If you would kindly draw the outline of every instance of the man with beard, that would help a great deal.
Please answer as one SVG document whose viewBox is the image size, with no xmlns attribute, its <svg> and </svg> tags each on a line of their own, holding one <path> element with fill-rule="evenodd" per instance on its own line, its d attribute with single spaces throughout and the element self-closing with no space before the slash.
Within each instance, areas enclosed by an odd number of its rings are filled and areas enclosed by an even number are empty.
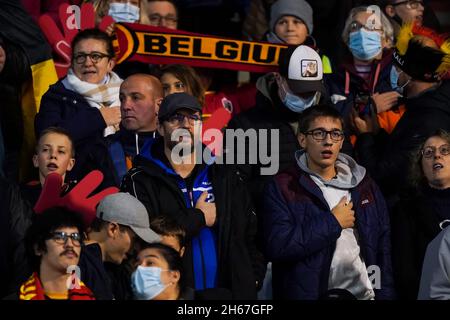
<svg viewBox="0 0 450 320">
<path fill-rule="evenodd" d="M 83 241 L 83 223 L 79 214 L 60 207 L 56 207 L 47 210 L 41 214 L 35 216 L 32 224 L 28 232 L 26 241 L 30 256 L 33 256 L 32 262 L 34 271 L 27 281 L 23 283 L 19 290 L 19 300 L 95 300 L 91 290 L 80 281 L 79 272 L 77 274 L 77 267 Z"/>
<path fill-rule="evenodd" d="M 158 115 L 158 131 L 161 136 L 150 143 L 134 160 L 134 166 L 124 178 L 121 189 L 135 196 L 144 204 L 151 219 L 162 215 L 171 217 L 186 230 L 187 242 L 183 260 L 186 285 L 199 291 L 206 299 L 211 298 L 256 299 L 256 291 L 265 273 L 262 255 L 255 247 L 256 219 L 250 198 L 238 172 L 233 168 L 215 163 L 210 151 L 203 146 L 198 139 L 201 131 L 201 106 L 194 97 L 186 93 L 175 93 L 163 98 Z M 197 154 L 209 156 L 196 157 Z"/>
</svg>

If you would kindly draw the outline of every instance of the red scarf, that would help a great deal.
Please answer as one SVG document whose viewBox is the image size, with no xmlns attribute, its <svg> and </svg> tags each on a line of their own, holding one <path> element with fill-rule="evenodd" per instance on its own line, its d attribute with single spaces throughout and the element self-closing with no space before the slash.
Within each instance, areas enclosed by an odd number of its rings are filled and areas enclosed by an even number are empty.
<svg viewBox="0 0 450 320">
<path fill-rule="evenodd" d="M 20 288 L 19 300 L 46 300 L 45 294 L 38 276 L 35 271 L 30 277 Z M 80 281 L 80 289 L 73 288 L 68 290 L 68 300 L 95 300 L 94 296 L 89 288 L 85 286 L 85 284 Z"/>
</svg>

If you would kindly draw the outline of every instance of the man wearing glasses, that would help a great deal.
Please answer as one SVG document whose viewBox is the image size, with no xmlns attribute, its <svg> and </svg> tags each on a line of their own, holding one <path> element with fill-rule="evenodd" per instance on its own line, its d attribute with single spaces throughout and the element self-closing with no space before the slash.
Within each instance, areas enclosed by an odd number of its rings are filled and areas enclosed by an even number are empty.
<svg viewBox="0 0 450 320">
<path fill-rule="evenodd" d="M 319 105 L 304 111 L 300 118 L 298 128 L 298 140 L 303 149 L 296 152 L 295 157 L 298 164 L 275 176 L 266 189 L 264 200 L 264 235 L 268 256 L 273 265 L 273 298 L 309 300 L 350 297 L 361 300 L 382 299 L 390 299 L 394 297 L 390 251 L 390 228 L 387 211 L 383 196 L 376 185 L 366 174 L 366 170 L 360 166 L 350 157 L 340 152 L 344 139 L 343 120 L 337 110 L 327 105 Z"/>
<path fill-rule="evenodd" d="M 201 107 L 197 99 L 186 93 L 173 93 L 164 98 L 159 108 L 157 129 L 161 137 L 157 138 L 144 147 L 134 160 L 134 166 L 123 179 L 121 190 L 128 192 L 138 198 L 146 207 L 151 218 L 168 215 L 185 229 L 188 241 L 183 259 L 185 283 L 205 296 L 238 299 L 256 299 L 256 290 L 265 272 L 262 256 L 255 246 L 256 221 L 249 195 L 237 172 L 231 167 L 215 163 L 210 151 L 200 144 L 198 135 L 201 131 Z M 195 151 L 200 149 L 202 155 L 210 156 L 198 158 Z"/>
<path fill-rule="evenodd" d="M 147 6 L 147 11 L 150 22 L 150 25 L 169 28 L 170 29 L 177 29 L 178 25 L 178 13 L 175 4 L 172 0 L 149 0 Z"/>
<path fill-rule="evenodd" d="M 35 216 L 33 223 L 27 233 L 27 247 L 32 266 L 34 271 L 27 281 L 23 283 L 20 288 L 19 295 L 19 300 L 95 300 L 91 291 L 80 279 L 80 273 L 77 267 L 83 242 L 83 234 L 84 230 L 82 221 L 80 215 L 60 207 L 55 207 Z"/>
</svg>

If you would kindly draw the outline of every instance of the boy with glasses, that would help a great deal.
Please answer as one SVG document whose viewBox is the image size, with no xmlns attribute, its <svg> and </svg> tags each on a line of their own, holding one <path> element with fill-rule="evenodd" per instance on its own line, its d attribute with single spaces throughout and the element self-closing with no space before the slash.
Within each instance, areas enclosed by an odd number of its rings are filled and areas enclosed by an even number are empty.
<svg viewBox="0 0 450 320">
<path fill-rule="evenodd" d="M 30 257 L 33 257 L 32 262 L 34 272 L 26 282 L 20 287 L 19 296 L 19 300 L 95 300 L 91 291 L 80 279 L 80 273 L 77 268 L 83 242 L 83 234 L 84 230 L 81 216 L 77 213 L 72 212 L 60 207 L 56 207 L 47 210 L 41 214 L 35 216 L 32 224 L 27 234 L 27 247 Z"/>
<path fill-rule="evenodd" d="M 275 176 L 266 189 L 264 200 L 264 231 L 267 253 L 273 264 L 273 284 L 274 298 L 289 299 L 314 300 L 327 297 L 328 291 L 338 289 L 351 294 L 358 299 L 364 300 L 377 299 L 390 299 L 394 298 L 390 251 L 390 228 L 388 214 L 383 197 L 375 183 L 366 175 L 366 170 L 360 166 L 350 157 L 340 152 L 344 140 L 343 121 L 337 110 L 329 106 L 320 105 L 304 111 L 301 116 L 298 129 L 298 140 L 303 149 L 296 152 L 295 156 L 297 165 Z"/>
</svg>

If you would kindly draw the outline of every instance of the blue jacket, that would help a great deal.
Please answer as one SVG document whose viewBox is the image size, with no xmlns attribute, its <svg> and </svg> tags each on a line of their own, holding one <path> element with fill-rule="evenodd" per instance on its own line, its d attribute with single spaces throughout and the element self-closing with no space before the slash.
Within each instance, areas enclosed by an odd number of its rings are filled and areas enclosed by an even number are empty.
<svg viewBox="0 0 450 320">
<path fill-rule="evenodd" d="M 266 189 L 265 193 L 264 230 L 268 257 L 273 263 L 273 291 L 275 299 L 294 299 L 315 300 L 325 294 L 328 289 L 328 280 L 330 267 L 337 240 L 341 233 L 342 229 L 323 196 L 321 190 L 314 182 L 309 175 L 296 166 L 276 175 Z M 355 188 L 350 190 L 356 219 L 355 225 L 358 230 L 361 253 L 367 267 L 377 265 L 381 272 L 381 289 L 375 291 L 376 299 L 393 299 L 394 295 L 391 260 L 390 227 L 388 214 L 383 196 L 376 185 L 369 177 L 365 176 L 361 182 Z"/>
</svg>

